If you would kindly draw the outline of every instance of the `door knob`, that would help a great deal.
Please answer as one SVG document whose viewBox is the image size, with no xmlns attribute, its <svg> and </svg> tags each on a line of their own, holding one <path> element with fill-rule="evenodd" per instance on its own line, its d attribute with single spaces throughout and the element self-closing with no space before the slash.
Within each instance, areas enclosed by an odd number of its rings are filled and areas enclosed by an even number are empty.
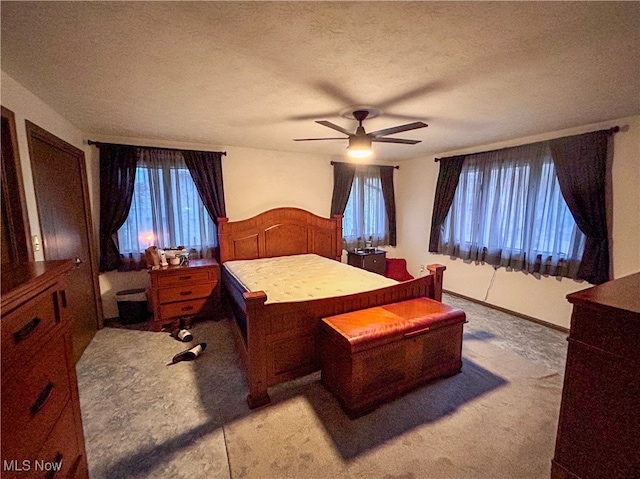
<svg viewBox="0 0 640 479">
<path fill-rule="evenodd" d="M 78 266 L 83 263 L 83 259 L 82 261 L 79 257 L 76 257 L 74 260 L 75 265 Z"/>
</svg>

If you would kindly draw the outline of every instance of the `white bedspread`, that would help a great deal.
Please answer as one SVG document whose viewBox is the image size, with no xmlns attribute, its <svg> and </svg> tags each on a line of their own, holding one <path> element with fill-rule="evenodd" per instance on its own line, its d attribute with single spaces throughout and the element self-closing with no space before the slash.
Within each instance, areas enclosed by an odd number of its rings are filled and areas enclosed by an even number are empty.
<svg viewBox="0 0 640 479">
<path fill-rule="evenodd" d="M 338 296 L 373 290 L 397 284 L 397 281 L 333 260 L 313 254 L 296 255 L 249 260 L 237 260 L 224 262 L 224 267 L 242 284 L 250 291 L 264 291 L 268 297 L 266 303 L 301 301 Z"/>
</svg>

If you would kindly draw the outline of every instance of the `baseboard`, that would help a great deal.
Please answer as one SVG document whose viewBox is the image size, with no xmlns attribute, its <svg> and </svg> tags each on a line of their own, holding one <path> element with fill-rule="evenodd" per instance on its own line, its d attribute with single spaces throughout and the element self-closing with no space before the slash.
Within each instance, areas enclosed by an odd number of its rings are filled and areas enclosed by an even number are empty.
<svg viewBox="0 0 640 479">
<path fill-rule="evenodd" d="M 444 293 L 470 301 L 504 313 L 509 314 L 528 321 L 565 333 L 569 334 L 569 329 L 543 320 L 526 315 L 491 304 L 484 301 L 469 297 L 456 292 L 443 289 Z"/>
</svg>

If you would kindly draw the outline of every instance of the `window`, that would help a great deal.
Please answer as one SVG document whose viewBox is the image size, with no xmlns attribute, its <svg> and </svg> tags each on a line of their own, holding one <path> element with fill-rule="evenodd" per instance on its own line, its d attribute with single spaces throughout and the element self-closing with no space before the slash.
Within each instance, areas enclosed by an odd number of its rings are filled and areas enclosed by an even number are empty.
<svg viewBox="0 0 640 479">
<path fill-rule="evenodd" d="M 201 200 L 181 152 L 171 150 L 139 149 L 132 204 L 126 221 L 118 231 L 119 253 L 136 258 L 150 245 L 156 245 L 163 249 L 172 246 L 184 246 L 198 257 L 212 257 L 214 248 L 217 244 L 217 230 Z"/>
<path fill-rule="evenodd" d="M 444 221 L 439 248 L 439 252 L 463 259 L 537 273 L 571 277 L 576 277 L 585 246 L 586 238 L 577 225 L 561 193 L 553 160 L 547 142 L 509 149 L 469 156 L 464 161 L 451 207 Z"/>
<path fill-rule="evenodd" d="M 351 249 L 357 246 L 364 247 L 364 242 L 371 237 L 374 246 L 385 245 L 389 244 L 389 225 L 379 168 L 375 166 L 358 166 L 356 170 L 343 218 L 343 236 L 346 242 L 347 249 Z M 358 241 L 361 237 L 360 246 Z"/>
</svg>

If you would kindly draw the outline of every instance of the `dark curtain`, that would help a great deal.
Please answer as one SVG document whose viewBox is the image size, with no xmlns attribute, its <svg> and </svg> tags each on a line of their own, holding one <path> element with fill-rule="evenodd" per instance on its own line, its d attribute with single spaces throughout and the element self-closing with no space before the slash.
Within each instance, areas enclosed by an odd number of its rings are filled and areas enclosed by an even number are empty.
<svg viewBox="0 0 640 479">
<path fill-rule="evenodd" d="M 182 153 L 197 190 L 206 209 L 214 223 L 217 227 L 219 217 L 226 217 L 226 211 L 224 193 L 221 158 L 223 154 L 220 152 L 213 152 L 185 150 Z M 213 253 L 215 258 L 220 261 L 220 248 L 218 244 Z"/>
<path fill-rule="evenodd" d="M 100 154 L 100 271 L 110 271 L 118 268 L 122 263 L 115 234 L 124 223 L 130 210 L 134 187 L 137 157 L 137 148 L 129 146 L 110 144 L 98 144 Z"/>
<path fill-rule="evenodd" d="M 606 212 L 605 183 L 607 164 L 607 145 L 610 132 L 606 130 L 551 140 L 550 147 L 562 195 L 579 228 L 586 235 L 586 244 L 577 277 L 593 284 L 600 284 L 609 280 L 609 266 L 610 258 Z"/>
<path fill-rule="evenodd" d="M 222 157 L 222 152 L 213 152 L 184 150 L 182 153 L 198 192 L 207 211 L 216 225 L 218 217 L 226 217 L 226 212 L 224 194 L 221 159 Z"/>
<path fill-rule="evenodd" d="M 456 189 L 458 185 L 465 156 L 457 156 L 441 159 L 438 179 L 435 194 L 429 245 L 428 252 L 438 252 L 442 226 L 447 215 L 451 207 Z"/>
<path fill-rule="evenodd" d="M 331 215 L 343 215 L 348 201 L 355 173 L 355 165 L 347 163 L 334 162 L 334 183 L 331 207 Z"/>
<path fill-rule="evenodd" d="M 384 197 L 386 211 L 389 224 L 389 243 L 392 247 L 397 245 L 396 232 L 396 210 L 393 178 L 395 167 L 391 166 L 380 166 L 380 174 L 382 190 Z"/>
</svg>

